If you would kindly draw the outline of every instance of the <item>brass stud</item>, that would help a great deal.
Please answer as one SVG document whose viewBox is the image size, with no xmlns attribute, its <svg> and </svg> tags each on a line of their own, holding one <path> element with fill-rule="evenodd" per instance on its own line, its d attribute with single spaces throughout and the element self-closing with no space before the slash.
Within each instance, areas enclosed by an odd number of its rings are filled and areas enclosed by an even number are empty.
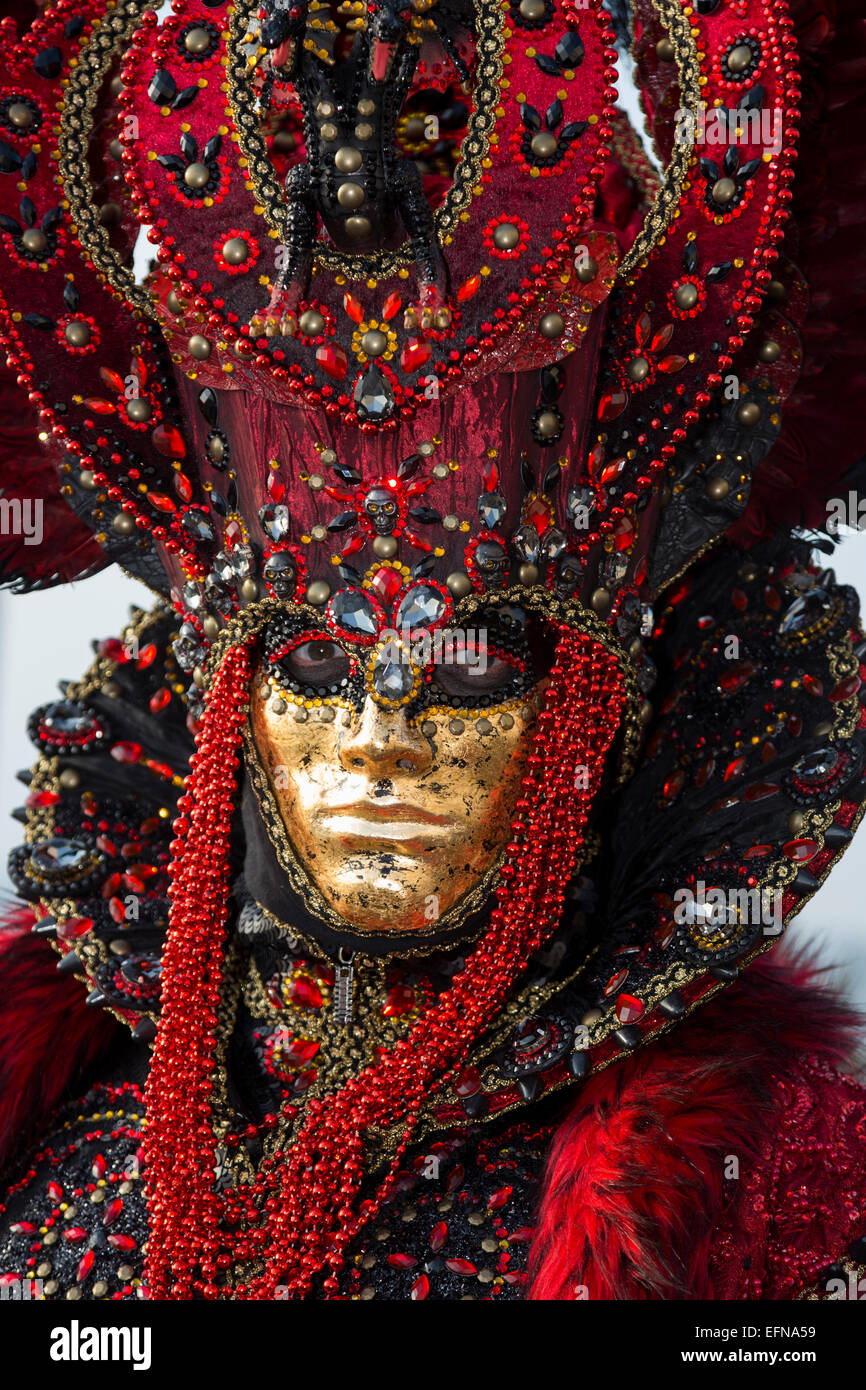
<svg viewBox="0 0 866 1390">
<path fill-rule="evenodd" d="M 759 347 L 758 356 L 761 361 L 767 363 L 773 363 L 777 361 L 781 354 L 781 348 L 778 342 L 771 340 L 767 340 Z"/>
<path fill-rule="evenodd" d="M 520 242 L 520 230 L 513 224 L 505 222 L 497 226 L 493 234 L 494 245 L 501 250 L 513 250 Z"/>
<path fill-rule="evenodd" d="M 340 185 L 337 191 L 337 201 L 341 207 L 350 210 L 358 209 L 366 200 L 365 190 L 359 183 L 352 181 L 346 181 Z"/>
<path fill-rule="evenodd" d="M 730 484 L 727 479 L 717 476 L 708 479 L 706 483 L 706 494 L 713 500 L 722 500 L 727 496 L 730 491 Z"/>
<path fill-rule="evenodd" d="M 674 295 L 674 299 L 678 308 L 684 311 L 690 310 L 697 304 L 699 297 L 699 292 L 697 287 L 691 282 L 686 282 L 678 287 Z"/>
<path fill-rule="evenodd" d="M 358 150 L 350 146 L 344 146 L 337 150 L 334 157 L 335 166 L 340 173 L 347 174 L 352 174 L 358 171 L 362 164 L 362 156 Z"/>
<path fill-rule="evenodd" d="M 556 138 L 551 132 L 541 131 L 532 137 L 530 144 L 532 154 L 539 158 L 549 158 L 557 152 L 558 142 Z"/>
<path fill-rule="evenodd" d="M 369 357 L 373 358 L 382 355 L 385 351 L 388 345 L 388 340 L 385 334 L 378 330 L 369 330 L 361 337 L 361 346 L 365 354 Z"/>
<path fill-rule="evenodd" d="M 521 0 L 519 7 L 519 12 L 522 18 L 532 22 L 543 19 L 546 14 L 546 6 L 543 0 Z"/>
<path fill-rule="evenodd" d="M 244 263 L 249 259 L 250 249 L 247 241 L 240 237 L 231 237 L 224 242 L 222 248 L 222 256 L 229 265 L 239 265 Z"/>
<path fill-rule="evenodd" d="M 184 37 L 184 45 L 187 51 L 192 54 L 200 54 L 206 51 L 211 45 L 211 35 L 207 29 L 198 26 L 189 30 Z"/>
<path fill-rule="evenodd" d="M 732 201 L 736 193 L 736 186 L 732 179 L 723 177 L 716 181 L 712 188 L 711 194 L 713 201 L 720 205 L 724 205 Z"/>
<path fill-rule="evenodd" d="M 392 559 L 396 553 L 398 548 L 396 539 L 391 536 L 377 536 L 373 542 L 373 551 L 378 559 Z"/>
<path fill-rule="evenodd" d="M 578 281 L 582 283 L 589 283 L 596 278 L 599 270 L 598 263 L 591 256 L 581 260 L 577 268 L 576 273 Z"/>
<path fill-rule="evenodd" d="M 756 424 L 761 417 L 761 408 L 756 402 L 744 402 L 739 407 L 737 413 L 738 421 L 742 424 L 748 426 L 752 426 Z"/>
<path fill-rule="evenodd" d="M 524 563 L 519 568 L 518 573 L 518 577 L 521 583 L 529 586 L 537 583 L 539 579 L 539 570 L 534 564 L 528 563 Z"/>
<path fill-rule="evenodd" d="M 152 414 L 152 407 L 149 401 L 144 398 L 135 398 L 128 401 L 126 407 L 126 413 L 129 419 L 136 423 L 143 423 L 150 419 Z"/>
<path fill-rule="evenodd" d="M 729 72 L 737 74 L 745 72 L 751 65 L 753 61 L 753 55 L 751 47 L 746 44 L 738 44 L 728 52 L 726 61 Z"/>
<path fill-rule="evenodd" d="M 188 350 L 191 356 L 198 360 L 206 360 L 210 355 L 212 350 L 211 343 L 206 338 L 201 335 L 196 334 L 191 337 L 188 342 Z"/>
<path fill-rule="evenodd" d="M 371 234 L 372 228 L 371 222 L 367 217 L 361 216 L 352 216 L 346 219 L 345 226 L 346 233 L 354 240 L 361 240 L 366 238 Z"/>
<path fill-rule="evenodd" d="M 299 327 L 302 333 L 309 337 L 316 337 L 322 334 L 326 327 L 326 320 L 319 310 L 308 309 L 299 317 Z"/>
<path fill-rule="evenodd" d="M 133 518 L 124 512 L 120 512 L 112 521 L 112 529 L 118 536 L 127 537 L 134 533 L 136 528 Z"/>
<path fill-rule="evenodd" d="M 29 105 L 21 102 L 15 102 L 8 107 L 7 116 L 11 124 L 20 130 L 29 129 L 35 122 L 35 114 Z"/>
<path fill-rule="evenodd" d="M 550 311 L 541 318 L 539 325 L 539 330 L 541 335 L 549 339 L 555 339 L 561 337 L 565 330 L 565 324 L 561 315 L 555 311 Z"/>
<path fill-rule="evenodd" d="M 211 171 L 205 163 L 196 162 L 189 165 L 184 172 L 184 183 L 193 190 L 199 190 L 207 186 L 211 178 Z"/>
<path fill-rule="evenodd" d="M 92 334 L 91 326 L 84 320 L 73 320 L 65 326 L 64 335 L 66 340 L 71 346 L 82 347 L 89 345 Z"/>
<path fill-rule="evenodd" d="M 673 43 L 669 38 L 665 37 L 657 42 L 656 47 L 656 54 L 660 61 L 665 62 L 672 62 L 675 57 L 675 51 Z"/>
<path fill-rule="evenodd" d="M 336 125 L 329 121 L 323 124 L 320 128 L 320 135 L 323 140 L 327 142 L 333 141 L 338 138 L 339 132 Z"/>
<path fill-rule="evenodd" d="M 649 374 L 650 366 L 646 358 L 642 356 L 638 356 L 630 361 L 627 367 L 627 374 L 632 382 L 639 383 L 645 380 Z"/>
<path fill-rule="evenodd" d="M 446 585 L 453 597 L 458 598 L 464 597 L 472 592 L 472 584 L 466 572 L 456 571 L 447 576 Z"/>
<path fill-rule="evenodd" d="M 330 597 L 331 593 L 331 586 L 326 580 L 316 580 L 309 584 L 306 591 L 306 601 L 312 605 L 321 607 L 325 605 Z"/>
<path fill-rule="evenodd" d="M 27 228 L 23 233 L 21 239 L 22 244 L 25 249 L 37 255 L 42 253 L 46 250 L 48 243 L 47 238 L 44 232 L 37 228 Z"/>
<path fill-rule="evenodd" d="M 361 122 L 355 126 L 354 131 L 355 138 L 363 142 L 369 141 L 373 135 L 373 128 L 369 123 Z"/>
</svg>

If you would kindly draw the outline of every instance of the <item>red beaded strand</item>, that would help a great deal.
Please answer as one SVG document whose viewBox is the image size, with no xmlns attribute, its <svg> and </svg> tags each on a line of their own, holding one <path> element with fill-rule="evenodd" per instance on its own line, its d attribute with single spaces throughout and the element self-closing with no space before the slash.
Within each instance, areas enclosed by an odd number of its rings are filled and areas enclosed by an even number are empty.
<svg viewBox="0 0 866 1390">
<path fill-rule="evenodd" d="M 325 1295 L 335 1295 L 347 1247 L 391 1195 L 421 1107 L 453 1080 L 473 1043 L 496 1014 L 533 953 L 556 928 L 604 762 L 621 720 L 626 697 L 616 659 L 591 638 L 563 625 L 545 701 L 527 763 L 490 926 L 453 983 L 425 1010 L 407 1037 L 335 1094 L 310 1101 L 300 1133 L 289 1149 L 264 1160 L 256 1177 L 220 1197 L 213 1189 L 216 1144 L 210 1107 L 229 881 L 229 851 L 241 726 L 245 717 L 251 662 L 247 648 L 236 647 L 225 658 L 209 697 L 187 795 L 180 802 L 170 931 L 163 972 L 163 1015 L 148 1086 L 147 1180 L 151 1222 L 145 1281 L 150 1297 L 272 1298 L 281 1284 L 293 1298 L 304 1297 L 321 1270 Z M 399 1141 L 389 1170 L 371 1199 L 359 1200 L 365 1169 L 365 1131 L 373 1127 L 398 1131 Z M 231 1279 L 231 1269 L 253 1263 L 262 1271 L 246 1281 Z"/>
</svg>

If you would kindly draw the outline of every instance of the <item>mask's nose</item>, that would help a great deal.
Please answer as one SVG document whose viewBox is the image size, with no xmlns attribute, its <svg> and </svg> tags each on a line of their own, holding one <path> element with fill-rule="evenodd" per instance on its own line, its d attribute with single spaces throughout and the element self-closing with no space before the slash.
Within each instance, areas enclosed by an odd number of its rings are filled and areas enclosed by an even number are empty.
<svg viewBox="0 0 866 1390">
<path fill-rule="evenodd" d="M 340 744 L 339 755 L 341 765 L 349 772 L 365 771 L 371 779 L 389 778 L 402 772 L 420 775 L 431 766 L 433 757 L 430 743 L 417 727 L 412 725 L 403 709 L 393 711 L 384 709 L 369 696 L 360 714 Z"/>
</svg>

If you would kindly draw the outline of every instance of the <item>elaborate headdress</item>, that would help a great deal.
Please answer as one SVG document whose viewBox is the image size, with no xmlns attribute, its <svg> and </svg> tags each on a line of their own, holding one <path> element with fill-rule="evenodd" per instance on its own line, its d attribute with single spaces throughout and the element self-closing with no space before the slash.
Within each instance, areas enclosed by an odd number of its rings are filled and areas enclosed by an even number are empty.
<svg viewBox="0 0 866 1390">
<path fill-rule="evenodd" d="M 173 912 L 161 971 L 163 1016 L 149 1083 L 150 1292 L 258 1295 L 281 1277 L 298 1293 L 327 1265 L 333 1293 L 346 1244 L 393 1188 L 395 1167 L 419 1124 L 446 1126 L 509 1109 L 609 1063 L 694 1009 L 771 942 L 848 842 L 860 812 L 862 753 L 855 596 L 803 562 L 803 547 L 767 544 L 778 526 L 821 523 L 824 498 L 859 456 L 850 417 L 812 388 L 835 365 L 827 332 L 799 385 L 811 329 L 791 207 L 802 101 L 794 22 L 783 0 L 639 0 L 631 17 L 637 79 L 662 169 L 656 175 L 616 105 L 615 33 L 599 0 L 467 0 L 291 5 L 178 0 L 163 18 L 143 0 L 91 5 L 61 0 L 18 45 L 5 22 L 0 100 L 0 233 L 5 245 L 3 335 L 8 363 L 38 416 L 46 461 L 9 464 L 7 497 L 44 495 L 51 545 L 2 544 L 5 573 L 22 588 L 69 579 L 115 561 L 169 604 L 135 623 L 136 645 L 105 644 L 89 678 L 33 720 L 43 758 L 31 793 L 27 845 L 12 856 L 15 881 L 104 1002 L 145 1037 L 156 1014 L 169 871 Z M 234 808 L 253 638 L 284 609 L 303 632 L 329 631 L 358 653 L 360 691 L 388 708 L 424 709 L 424 665 L 393 661 L 390 642 L 518 608 L 555 635 L 549 687 L 489 920 L 464 968 L 395 1046 L 332 1095 L 293 1102 L 246 1133 L 215 1118 Z M 635 776 L 610 809 L 606 836 L 616 845 L 604 927 L 585 970 L 567 969 L 535 995 L 533 1027 L 492 1042 L 486 1030 L 529 962 L 557 928 L 610 748 L 624 781 L 652 724 Z M 856 314 L 864 286 L 832 283 L 833 248 L 854 233 L 829 224 L 809 163 L 802 250 L 824 239 L 818 314 Z M 769 924 L 749 913 L 675 915 L 674 890 L 700 882 L 782 898 Z M 211 1179 L 219 1147 L 249 1149 L 250 1177 L 223 1194 Z M 373 1199 L 358 1199 L 374 1136 L 390 1166 Z M 343 690 L 307 690 L 297 698 L 320 707 L 352 697 Z M 123 893 L 142 891 L 142 920 L 125 922 Z M 190 748 L 186 725 L 199 738 L 191 779 L 177 798 Z M 832 461 L 812 447 L 832 429 Z"/>
</svg>

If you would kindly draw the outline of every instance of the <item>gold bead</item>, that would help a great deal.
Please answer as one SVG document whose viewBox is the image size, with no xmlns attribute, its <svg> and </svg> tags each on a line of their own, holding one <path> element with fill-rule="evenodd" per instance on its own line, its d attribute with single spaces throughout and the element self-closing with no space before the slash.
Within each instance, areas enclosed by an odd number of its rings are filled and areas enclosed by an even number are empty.
<svg viewBox="0 0 866 1390">
<path fill-rule="evenodd" d="M 656 47 L 656 54 L 660 61 L 665 62 L 672 62 L 675 57 L 675 51 L 673 43 L 669 38 L 665 37 L 657 42 Z"/>
</svg>

